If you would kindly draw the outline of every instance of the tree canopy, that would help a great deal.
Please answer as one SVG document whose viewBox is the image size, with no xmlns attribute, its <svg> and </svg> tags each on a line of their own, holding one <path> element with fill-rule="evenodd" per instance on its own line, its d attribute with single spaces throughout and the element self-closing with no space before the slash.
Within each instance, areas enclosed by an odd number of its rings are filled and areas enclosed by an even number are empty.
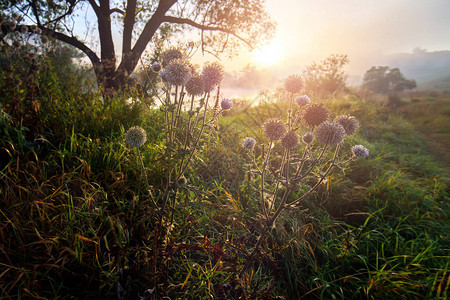
<svg viewBox="0 0 450 300">
<path fill-rule="evenodd" d="M 106 89 L 116 90 L 121 87 L 136 67 L 139 60 L 145 50 L 155 37 L 164 36 L 164 32 L 176 29 L 187 30 L 197 30 L 199 34 L 199 44 L 202 51 L 216 55 L 227 51 L 235 53 L 240 45 L 245 44 L 251 48 L 256 46 L 272 35 L 275 27 L 264 7 L 264 0 L 155 0 L 145 1 L 131 0 L 125 1 L 99 0 L 8 0 L 0 4 L 1 9 L 20 14 L 22 21 L 26 25 L 37 25 L 43 34 L 71 45 L 82 51 L 90 60 L 93 66 L 99 83 Z M 84 10 L 92 10 L 96 17 L 100 53 L 96 52 L 93 45 L 73 33 L 79 19 L 74 17 Z M 113 37 L 113 24 L 120 27 L 122 39 L 120 62 L 117 58 L 116 48 Z"/>
<path fill-rule="evenodd" d="M 364 74 L 363 81 L 363 87 L 368 89 L 374 92 L 381 93 L 392 93 L 401 92 L 407 89 L 412 89 L 417 86 L 415 80 L 409 80 L 405 78 L 398 68 L 391 68 L 387 66 L 373 66 Z"/>
</svg>

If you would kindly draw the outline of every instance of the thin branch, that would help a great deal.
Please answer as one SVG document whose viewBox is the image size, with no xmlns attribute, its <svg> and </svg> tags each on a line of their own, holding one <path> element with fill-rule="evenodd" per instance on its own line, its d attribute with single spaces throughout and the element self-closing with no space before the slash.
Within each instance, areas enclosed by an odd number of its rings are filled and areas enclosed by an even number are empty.
<svg viewBox="0 0 450 300">
<path fill-rule="evenodd" d="M 231 30 L 221 27 L 203 25 L 195 22 L 192 20 L 184 18 L 180 18 L 172 16 L 164 16 L 163 21 L 164 22 L 172 23 L 177 24 L 185 24 L 203 31 L 218 31 L 226 33 L 232 35 L 240 40 L 246 44 L 250 47 L 252 47 L 251 43 Z"/>
<path fill-rule="evenodd" d="M 118 13 L 122 15 L 125 15 L 125 12 L 122 10 L 118 8 L 114 8 L 110 9 L 110 14 L 114 13 Z"/>
</svg>

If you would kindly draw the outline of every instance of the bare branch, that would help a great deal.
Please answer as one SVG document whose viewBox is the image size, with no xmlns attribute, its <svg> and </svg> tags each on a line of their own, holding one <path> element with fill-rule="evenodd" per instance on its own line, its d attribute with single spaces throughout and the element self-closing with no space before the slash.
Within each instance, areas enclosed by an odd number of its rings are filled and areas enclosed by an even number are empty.
<svg viewBox="0 0 450 300">
<path fill-rule="evenodd" d="M 253 47 L 250 42 L 245 39 L 234 32 L 234 31 L 221 27 L 212 26 L 204 25 L 197 23 L 192 20 L 184 18 L 180 18 L 172 16 L 166 16 L 163 18 L 163 22 L 173 23 L 176 24 L 185 24 L 203 31 L 218 31 L 232 35 L 240 40 L 246 44 L 251 48 Z"/>
<path fill-rule="evenodd" d="M 125 12 L 122 10 L 118 8 L 113 8 L 110 10 L 110 14 L 114 13 L 118 13 L 122 15 L 125 15 Z"/>
</svg>

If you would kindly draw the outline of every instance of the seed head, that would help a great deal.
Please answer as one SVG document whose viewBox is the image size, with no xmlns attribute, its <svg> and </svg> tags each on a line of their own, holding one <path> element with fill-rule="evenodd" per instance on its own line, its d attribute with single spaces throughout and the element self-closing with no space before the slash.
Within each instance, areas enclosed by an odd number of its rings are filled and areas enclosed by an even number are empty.
<svg viewBox="0 0 450 300">
<path fill-rule="evenodd" d="M 221 81 L 222 81 L 224 76 L 224 72 L 223 68 L 219 63 L 215 62 L 208 64 L 204 67 L 201 75 L 203 79 L 204 83 L 204 88 L 206 92 L 209 92 L 213 90 L 216 86 L 220 85 Z"/>
<path fill-rule="evenodd" d="M 12 44 L 13 47 L 17 49 L 20 48 L 21 45 L 20 44 L 18 41 L 14 40 Z"/>
<path fill-rule="evenodd" d="M 318 141 L 324 144 L 331 145 L 335 145 L 341 143 L 345 134 L 344 128 L 340 125 L 329 121 L 325 121 L 318 126 L 316 132 L 316 136 Z"/>
<path fill-rule="evenodd" d="M 300 75 L 290 75 L 285 79 L 284 84 L 285 90 L 292 93 L 297 93 L 301 91 L 303 87 L 303 81 Z"/>
<path fill-rule="evenodd" d="M 193 96 L 199 96 L 203 94 L 204 90 L 204 86 L 202 77 L 198 76 L 195 76 L 191 77 L 185 85 L 186 92 L 190 95 Z"/>
<path fill-rule="evenodd" d="M 11 18 L 15 20 L 18 20 L 20 17 L 18 13 L 14 12 L 11 14 Z"/>
<path fill-rule="evenodd" d="M 43 35 L 42 34 L 41 39 L 42 44 L 46 45 L 49 41 L 47 37 Z"/>
<path fill-rule="evenodd" d="M 37 34 L 42 34 L 42 30 L 39 28 L 37 28 L 35 32 Z"/>
<path fill-rule="evenodd" d="M 339 124 L 344 128 L 346 136 L 347 135 L 352 135 L 355 133 L 359 126 L 359 123 L 355 117 L 347 115 L 340 115 L 335 118 L 334 123 Z"/>
<path fill-rule="evenodd" d="M 36 25 L 31 25 L 30 27 L 29 25 L 29 29 L 32 33 L 36 33 L 36 32 L 38 28 Z"/>
<path fill-rule="evenodd" d="M 284 148 L 289 149 L 293 149 L 297 147 L 299 143 L 299 137 L 297 133 L 295 131 L 291 130 L 281 139 L 281 144 Z"/>
<path fill-rule="evenodd" d="M 24 34 L 28 33 L 28 26 L 24 25 L 20 25 L 20 31 L 23 35 Z"/>
<path fill-rule="evenodd" d="M 352 152 L 354 156 L 362 158 L 365 158 L 369 156 L 369 150 L 363 146 L 361 145 L 356 145 L 352 147 Z"/>
<path fill-rule="evenodd" d="M 323 103 L 319 103 L 315 104 L 307 105 L 303 113 L 303 123 L 309 127 L 313 127 L 318 125 L 326 121 L 328 117 L 329 113 L 328 109 L 325 107 Z"/>
<path fill-rule="evenodd" d="M 162 67 L 161 63 L 157 61 L 156 61 L 154 62 L 153 62 L 151 66 L 151 70 L 156 73 L 161 71 Z"/>
<path fill-rule="evenodd" d="M 164 52 L 163 57 L 163 61 L 165 65 L 166 65 L 170 64 L 172 60 L 185 58 L 182 52 L 179 49 L 173 48 Z"/>
<path fill-rule="evenodd" d="M 188 63 L 181 59 L 174 59 L 176 60 L 172 60 L 170 64 L 165 68 L 165 74 L 164 74 L 167 81 L 172 84 L 177 86 L 181 86 L 185 84 L 190 78 L 192 74 L 191 72 L 191 68 Z"/>
<path fill-rule="evenodd" d="M 311 104 L 311 100 L 310 100 L 309 96 L 305 95 L 301 95 L 297 96 L 295 100 L 296 100 L 297 104 L 301 107 L 306 105 Z"/>
<path fill-rule="evenodd" d="M 306 144 L 307 144 L 311 143 L 314 137 L 314 136 L 313 132 L 310 131 L 306 133 L 302 136 L 302 141 Z"/>
<path fill-rule="evenodd" d="M 233 101 L 229 99 L 223 99 L 220 104 L 222 109 L 224 110 L 228 110 L 232 108 L 233 106 Z"/>
<path fill-rule="evenodd" d="M 126 142 L 132 147 L 139 147 L 143 145 L 146 141 L 146 133 L 144 129 L 138 126 L 134 126 L 129 129 L 126 133 Z"/>
<path fill-rule="evenodd" d="M 280 120 L 276 118 L 271 118 L 273 119 L 270 119 L 264 123 L 264 136 L 272 141 L 275 140 L 280 140 L 286 133 L 286 128 L 284 123 Z"/>
<path fill-rule="evenodd" d="M 245 137 L 242 143 L 242 145 L 243 147 L 250 150 L 253 149 L 256 143 L 256 140 L 254 138 L 250 137 Z"/>
</svg>

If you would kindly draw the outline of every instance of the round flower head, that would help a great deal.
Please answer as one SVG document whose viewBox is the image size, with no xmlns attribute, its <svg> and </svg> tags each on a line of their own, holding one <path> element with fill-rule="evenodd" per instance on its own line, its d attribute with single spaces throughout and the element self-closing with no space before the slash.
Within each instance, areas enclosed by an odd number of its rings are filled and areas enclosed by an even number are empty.
<svg viewBox="0 0 450 300">
<path fill-rule="evenodd" d="M 157 73 L 157 72 L 161 71 L 162 67 L 161 63 L 157 61 L 156 61 L 152 63 L 151 68 L 152 71 Z"/>
<path fill-rule="evenodd" d="M 13 40 L 12 46 L 17 49 L 21 47 L 19 46 L 21 46 L 19 42 L 15 40 L 14 42 Z"/>
<path fill-rule="evenodd" d="M 292 93 L 297 93 L 301 91 L 303 87 L 303 81 L 300 75 L 290 75 L 285 79 L 284 84 L 285 90 Z"/>
<path fill-rule="evenodd" d="M 276 118 L 272 118 L 274 119 L 270 119 L 264 123 L 264 136 L 272 141 L 275 140 L 280 140 L 286 133 L 286 128 L 284 123 L 280 120 Z"/>
<path fill-rule="evenodd" d="M 20 32 L 24 34 L 28 33 L 28 26 L 24 25 L 21 25 L 20 28 Z"/>
<path fill-rule="evenodd" d="M 253 149 L 256 143 L 256 140 L 254 138 L 250 137 L 245 137 L 242 143 L 242 145 L 243 147 L 250 150 Z"/>
<path fill-rule="evenodd" d="M 311 100 L 310 100 L 309 96 L 305 95 L 299 95 L 301 96 L 297 96 L 295 100 L 296 100 L 297 104 L 301 107 L 306 105 L 311 104 Z"/>
<path fill-rule="evenodd" d="M 303 120 L 304 124 L 310 127 L 313 127 L 318 125 L 326 121 L 328 117 L 329 113 L 328 109 L 325 107 L 323 103 L 319 103 L 315 104 L 307 105 L 303 113 Z"/>
<path fill-rule="evenodd" d="M 192 76 L 185 85 L 186 92 L 190 95 L 193 96 L 199 96 L 203 94 L 204 90 L 203 80 L 202 77 L 198 76 Z"/>
<path fill-rule="evenodd" d="M 144 129 L 138 126 L 134 126 L 129 129 L 126 133 L 126 142 L 132 147 L 139 147 L 143 145 L 146 141 L 146 133 Z"/>
<path fill-rule="evenodd" d="M 14 20 L 8 20 L 10 21 L 6 21 L 3 25 L 2 23 L 2 31 L 6 34 L 15 30 L 16 26 L 16 21 Z"/>
<path fill-rule="evenodd" d="M 281 139 L 281 144 L 284 148 L 289 149 L 293 149 L 298 146 L 299 142 L 299 137 L 295 131 L 291 130 Z"/>
<path fill-rule="evenodd" d="M 20 18 L 19 14 L 18 14 L 15 12 L 14 11 L 11 15 L 11 17 L 12 19 L 17 20 Z"/>
<path fill-rule="evenodd" d="M 46 45 L 49 41 L 47 37 L 45 36 L 41 36 L 41 40 L 42 44 Z"/>
<path fill-rule="evenodd" d="M 30 27 L 29 25 L 29 29 L 32 33 L 36 33 L 36 32 L 38 28 L 36 25 L 31 25 Z"/>
<path fill-rule="evenodd" d="M 359 123 L 355 117 L 347 115 L 340 115 L 335 118 L 334 123 L 339 124 L 344 128 L 346 136 L 347 135 L 352 135 L 355 133 L 359 126 Z"/>
<path fill-rule="evenodd" d="M 191 68 L 188 63 L 181 59 L 174 59 L 176 60 L 172 60 L 170 64 L 165 68 L 165 74 L 164 74 L 167 81 L 172 84 L 177 86 L 181 86 L 185 84 L 190 78 L 192 74 L 191 73 Z"/>
<path fill-rule="evenodd" d="M 357 157 L 364 158 L 369 156 L 369 150 L 363 146 L 361 145 L 356 145 L 352 147 L 352 151 L 353 155 Z"/>
<path fill-rule="evenodd" d="M 37 28 L 35 32 L 37 34 L 42 34 L 42 30 L 39 28 Z"/>
<path fill-rule="evenodd" d="M 201 75 L 203 79 L 204 83 L 204 88 L 206 92 L 209 92 L 213 90 L 216 86 L 220 85 L 221 82 L 224 76 L 224 72 L 223 68 L 219 63 L 215 62 L 208 64 L 204 67 Z"/>
<path fill-rule="evenodd" d="M 233 106 L 233 101 L 229 99 L 223 99 L 220 104 L 222 109 L 224 110 L 228 110 L 232 108 Z"/>
<path fill-rule="evenodd" d="M 170 64 L 172 60 L 178 59 L 182 59 L 184 57 L 183 53 L 179 50 L 175 48 L 173 48 L 164 52 L 163 57 L 163 61 L 165 64 L 166 65 Z"/>
<path fill-rule="evenodd" d="M 314 137 L 314 136 L 313 132 L 310 131 L 306 133 L 302 136 L 302 141 L 306 144 L 307 144 L 311 143 Z"/>
<path fill-rule="evenodd" d="M 345 134 L 344 128 L 340 125 L 329 121 L 325 121 L 318 126 L 316 132 L 316 136 L 318 141 L 324 144 L 331 145 L 335 145 L 341 143 Z"/>
</svg>

